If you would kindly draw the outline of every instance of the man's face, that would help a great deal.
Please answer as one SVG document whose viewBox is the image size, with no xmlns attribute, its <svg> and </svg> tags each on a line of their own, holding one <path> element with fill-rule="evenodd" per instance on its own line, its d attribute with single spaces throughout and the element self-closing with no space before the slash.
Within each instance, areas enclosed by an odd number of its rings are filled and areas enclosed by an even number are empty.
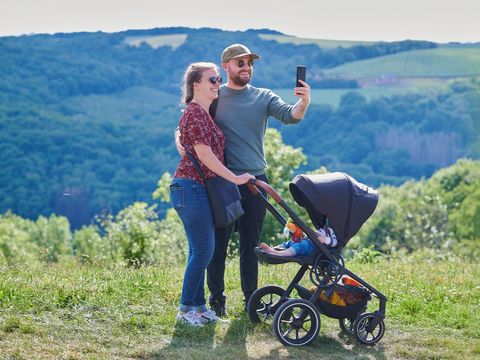
<svg viewBox="0 0 480 360">
<path fill-rule="evenodd" d="M 247 85 L 250 81 L 253 73 L 253 61 L 248 55 L 243 57 L 232 59 L 225 64 L 225 70 L 229 78 L 235 85 L 239 86 L 243 86 Z"/>
</svg>

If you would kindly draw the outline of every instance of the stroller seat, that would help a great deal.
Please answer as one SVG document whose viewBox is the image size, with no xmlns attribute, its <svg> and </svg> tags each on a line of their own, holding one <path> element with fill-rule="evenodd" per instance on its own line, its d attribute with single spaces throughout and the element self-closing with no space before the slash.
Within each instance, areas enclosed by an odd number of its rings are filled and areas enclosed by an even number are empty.
<svg viewBox="0 0 480 360">
<path fill-rule="evenodd" d="M 258 247 L 256 247 L 254 251 L 258 259 L 263 262 L 270 264 L 279 264 L 291 262 L 295 262 L 301 265 L 312 265 L 315 261 L 317 255 L 308 257 L 304 256 L 296 256 L 290 257 L 274 255 L 263 250 Z"/>
</svg>

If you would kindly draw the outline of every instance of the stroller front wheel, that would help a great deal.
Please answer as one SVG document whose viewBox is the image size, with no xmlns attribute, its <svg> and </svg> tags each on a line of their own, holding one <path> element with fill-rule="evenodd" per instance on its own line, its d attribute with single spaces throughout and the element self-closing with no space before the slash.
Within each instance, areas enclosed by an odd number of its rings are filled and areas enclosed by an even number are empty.
<svg viewBox="0 0 480 360">
<path fill-rule="evenodd" d="M 309 344 L 315 339 L 319 332 L 320 328 L 320 316 L 316 306 L 309 301 L 302 299 L 293 299 L 282 304 L 275 314 L 272 325 L 276 336 L 281 343 L 288 346 L 301 346 Z"/>
<path fill-rule="evenodd" d="M 273 285 L 269 285 L 258 289 L 251 295 L 247 305 L 247 311 L 250 321 L 254 323 L 268 322 L 272 319 L 275 312 L 282 303 L 282 296 L 285 294 L 285 290 L 281 287 Z"/>
<path fill-rule="evenodd" d="M 383 337 L 385 330 L 385 324 L 383 318 L 379 318 L 379 315 L 372 313 L 363 313 L 356 318 L 353 324 L 353 333 L 359 342 L 366 345 L 373 345 L 379 341 Z"/>
</svg>

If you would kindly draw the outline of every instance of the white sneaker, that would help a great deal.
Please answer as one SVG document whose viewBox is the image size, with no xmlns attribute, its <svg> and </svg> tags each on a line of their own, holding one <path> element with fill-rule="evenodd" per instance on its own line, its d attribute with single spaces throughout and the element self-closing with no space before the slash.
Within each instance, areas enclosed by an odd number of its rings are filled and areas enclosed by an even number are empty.
<svg viewBox="0 0 480 360">
<path fill-rule="evenodd" d="M 222 319 L 216 315 L 215 311 L 211 310 L 208 310 L 207 312 L 201 313 L 197 315 L 201 323 L 203 324 L 218 323 L 216 322 L 223 323 L 229 323 L 229 320 L 223 319 Z"/>
<path fill-rule="evenodd" d="M 177 314 L 176 317 L 177 320 L 185 324 L 195 327 L 199 327 L 203 326 L 203 324 L 201 320 L 197 314 L 194 310 L 192 310 L 187 313 L 183 314 Z"/>
</svg>

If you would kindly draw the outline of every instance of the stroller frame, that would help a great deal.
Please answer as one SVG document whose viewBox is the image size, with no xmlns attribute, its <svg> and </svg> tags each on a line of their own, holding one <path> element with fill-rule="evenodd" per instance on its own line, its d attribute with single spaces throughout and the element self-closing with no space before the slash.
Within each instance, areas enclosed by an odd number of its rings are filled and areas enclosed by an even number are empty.
<svg viewBox="0 0 480 360">
<path fill-rule="evenodd" d="M 255 252 L 259 259 L 271 264 L 277 264 L 289 262 L 297 262 L 301 267 L 285 290 L 278 286 L 267 286 L 257 289 L 252 295 L 247 305 L 247 311 L 251 322 L 268 322 L 273 317 L 272 326 L 277 337 L 284 345 L 299 346 L 311 343 L 317 337 L 320 327 L 320 320 L 319 311 L 330 317 L 338 318 L 340 327 L 346 334 L 355 336 L 360 343 L 368 345 L 375 345 L 383 336 L 385 328 L 384 322 L 387 300 L 386 296 L 360 277 L 346 268 L 344 260 L 339 251 L 331 251 L 317 239 L 317 235 L 284 201 L 278 193 L 268 184 L 259 180 L 251 180 L 247 185 L 253 194 L 260 197 L 263 204 L 284 227 L 287 221 L 280 213 L 267 199 L 258 188 L 262 189 L 273 198 L 276 203 L 287 212 L 292 219 L 320 251 L 315 257 L 281 257 L 267 253 L 256 247 Z M 350 316 L 333 315 L 319 308 L 317 301 L 322 292 L 331 295 L 333 288 L 343 275 L 347 275 L 359 283 L 368 296 L 364 303 L 360 303 Z M 308 270 L 311 270 L 310 277 L 316 288 L 313 293 L 299 284 Z M 372 295 L 379 300 L 379 309 L 371 313 L 365 312 Z M 290 295 L 295 288 L 301 299 L 289 299 Z M 290 328 L 283 332 L 282 327 L 285 323 L 290 323 Z M 311 323 L 308 332 L 304 327 L 306 321 Z M 296 339 L 289 336 L 292 331 L 296 334 Z M 306 336 L 300 336 L 305 332 Z M 269 297 L 268 301 L 263 298 Z"/>
</svg>

